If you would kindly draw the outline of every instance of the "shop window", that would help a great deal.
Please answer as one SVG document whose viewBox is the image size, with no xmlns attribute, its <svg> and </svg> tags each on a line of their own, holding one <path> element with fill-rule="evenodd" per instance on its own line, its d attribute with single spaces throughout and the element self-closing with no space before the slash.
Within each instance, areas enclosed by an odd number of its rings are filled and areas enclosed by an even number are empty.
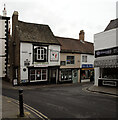
<svg viewBox="0 0 118 120">
<path fill-rule="evenodd" d="M 63 69 L 65 70 L 61 70 L 61 80 L 64 81 L 71 81 L 72 79 L 72 73 L 71 69 L 65 69 L 67 70 Z"/>
<path fill-rule="evenodd" d="M 82 62 L 87 62 L 87 56 L 82 56 Z"/>
<path fill-rule="evenodd" d="M 67 64 L 74 64 L 74 56 L 67 56 Z"/>
<path fill-rule="evenodd" d="M 82 81 L 84 79 L 90 79 L 91 70 L 82 70 L 81 73 L 81 77 Z"/>
<path fill-rule="evenodd" d="M 60 65 L 61 64 L 63 66 L 67 65 L 66 64 L 66 62 L 65 61 L 61 61 Z"/>
<path fill-rule="evenodd" d="M 31 69 L 30 72 L 30 81 L 47 81 L 47 69 Z"/>
<path fill-rule="evenodd" d="M 37 62 L 46 62 L 47 60 L 47 47 L 41 46 L 34 46 L 34 61 Z"/>
</svg>

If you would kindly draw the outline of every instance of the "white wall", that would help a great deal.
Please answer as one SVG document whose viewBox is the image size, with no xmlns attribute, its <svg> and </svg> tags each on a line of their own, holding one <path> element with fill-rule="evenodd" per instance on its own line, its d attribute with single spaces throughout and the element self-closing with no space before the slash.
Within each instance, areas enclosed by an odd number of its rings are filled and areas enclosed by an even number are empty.
<svg viewBox="0 0 118 120">
<path fill-rule="evenodd" d="M 116 40 L 116 29 L 113 29 L 111 30 L 99 33 L 94 35 L 94 49 L 97 50 L 111 48 L 112 47 L 116 47 L 117 44 L 118 46 L 118 42 Z"/>
<path fill-rule="evenodd" d="M 94 75 L 95 73 L 94 77 L 95 75 L 95 80 L 94 85 L 97 86 L 98 86 L 98 81 L 100 72 L 100 68 L 99 67 L 95 67 L 94 70 Z"/>
<path fill-rule="evenodd" d="M 94 64 L 94 55 L 82 54 L 81 55 L 80 68 L 82 68 L 82 64 Z M 82 56 L 87 56 L 87 62 L 82 62 Z"/>
<path fill-rule="evenodd" d="M 29 62 L 30 60 L 30 66 L 39 67 L 44 67 L 53 66 L 60 65 L 60 46 L 58 45 L 49 45 L 48 50 L 49 48 L 48 53 L 48 62 L 34 62 L 33 64 L 33 47 L 32 43 L 21 43 L 20 46 L 20 61 L 21 75 L 21 80 L 28 80 L 28 69 L 25 65 L 24 67 L 24 60 L 25 62 L 27 58 Z M 59 53 L 59 60 L 57 61 L 50 61 L 50 50 L 58 51 Z M 24 73 L 23 69 L 26 68 L 26 70 Z"/>
<path fill-rule="evenodd" d="M 25 62 L 27 58 L 29 62 L 30 60 L 30 66 L 32 66 L 32 60 L 33 56 L 31 55 L 33 55 L 32 50 L 33 52 L 33 48 L 31 43 L 21 43 L 20 46 L 20 61 L 21 75 L 21 80 L 27 80 L 28 78 L 28 70 L 26 66 L 24 66 L 24 60 Z M 23 69 L 26 68 L 26 70 L 24 73 Z M 30 53 L 31 53 L 31 54 L 30 55 Z"/>
<path fill-rule="evenodd" d="M 6 73 L 5 74 L 6 69 L 5 71 L 5 66 L 6 60 L 5 62 L 5 57 L 1 57 L 5 55 L 5 39 L 0 39 L 0 77 L 5 77 Z M 5 38 L 5 27 L 6 23 L 5 25 L 5 20 L 0 20 L 0 38 Z"/>
</svg>

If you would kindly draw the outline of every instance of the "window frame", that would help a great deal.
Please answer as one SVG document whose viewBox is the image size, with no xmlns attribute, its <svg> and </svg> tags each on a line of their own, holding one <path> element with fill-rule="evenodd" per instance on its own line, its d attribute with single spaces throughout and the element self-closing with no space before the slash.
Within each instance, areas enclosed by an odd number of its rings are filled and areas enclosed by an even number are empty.
<svg viewBox="0 0 118 120">
<path fill-rule="evenodd" d="M 33 45 L 33 62 L 48 62 L 48 46 L 44 46 L 44 45 Z M 42 56 L 44 56 L 42 57 Z M 42 51 L 43 51 L 43 52 Z M 43 53 L 43 54 L 42 54 Z"/>
<path fill-rule="evenodd" d="M 82 58 L 82 62 L 87 62 L 87 55 L 83 55 Z"/>
<path fill-rule="evenodd" d="M 29 75 L 30 79 L 30 82 L 46 81 L 48 80 L 48 70 L 46 68 L 44 69 L 45 68 L 41 69 L 40 68 L 38 69 L 30 69 L 29 73 L 30 71 Z M 38 72 L 37 74 L 37 71 L 39 70 L 41 73 L 40 74 L 41 78 L 40 76 L 41 79 L 37 79 Z M 47 79 L 43 79 L 43 74 L 44 76 L 43 70 L 47 71 L 45 72 L 46 78 Z M 35 76 L 33 80 L 32 81 L 31 76 Z M 31 71 L 34 71 L 33 75 L 32 73 L 31 75 Z"/>
<path fill-rule="evenodd" d="M 66 59 L 66 64 L 70 65 L 74 65 L 75 63 L 75 56 L 67 56 Z M 73 57 L 73 60 L 71 59 L 69 64 L 68 59 L 69 61 L 68 57 Z M 72 64 L 72 62 L 73 62 L 73 63 Z"/>
<path fill-rule="evenodd" d="M 61 81 L 72 81 L 72 69 L 62 69 L 61 72 Z M 71 79 L 69 78 L 70 74 L 71 72 Z M 65 77 L 66 75 L 67 79 Z M 62 78 L 63 75 L 63 80 Z"/>
</svg>

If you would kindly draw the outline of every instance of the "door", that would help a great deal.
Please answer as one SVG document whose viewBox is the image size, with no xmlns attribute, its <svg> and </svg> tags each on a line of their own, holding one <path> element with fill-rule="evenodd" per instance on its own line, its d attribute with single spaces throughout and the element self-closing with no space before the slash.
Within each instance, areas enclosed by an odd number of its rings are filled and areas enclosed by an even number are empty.
<svg viewBox="0 0 118 120">
<path fill-rule="evenodd" d="M 72 79 L 73 83 L 78 83 L 78 70 L 76 69 L 74 70 L 72 70 Z"/>
<path fill-rule="evenodd" d="M 50 69 L 50 83 L 54 83 L 55 84 L 56 83 L 57 75 L 57 69 Z"/>
</svg>

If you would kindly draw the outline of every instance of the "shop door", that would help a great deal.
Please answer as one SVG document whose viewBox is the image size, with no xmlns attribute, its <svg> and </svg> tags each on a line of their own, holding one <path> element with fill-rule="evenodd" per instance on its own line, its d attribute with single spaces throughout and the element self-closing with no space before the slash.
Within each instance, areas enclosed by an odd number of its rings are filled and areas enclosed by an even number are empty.
<svg viewBox="0 0 118 120">
<path fill-rule="evenodd" d="M 55 85 L 56 81 L 56 79 L 57 73 L 56 75 L 57 71 L 56 69 L 51 69 L 50 72 L 51 72 L 50 77 L 50 83 L 54 83 Z"/>
<path fill-rule="evenodd" d="M 73 83 L 78 83 L 78 70 L 74 69 L 76 70 L 72 70 L 72 79 Z"/>
</svg>

